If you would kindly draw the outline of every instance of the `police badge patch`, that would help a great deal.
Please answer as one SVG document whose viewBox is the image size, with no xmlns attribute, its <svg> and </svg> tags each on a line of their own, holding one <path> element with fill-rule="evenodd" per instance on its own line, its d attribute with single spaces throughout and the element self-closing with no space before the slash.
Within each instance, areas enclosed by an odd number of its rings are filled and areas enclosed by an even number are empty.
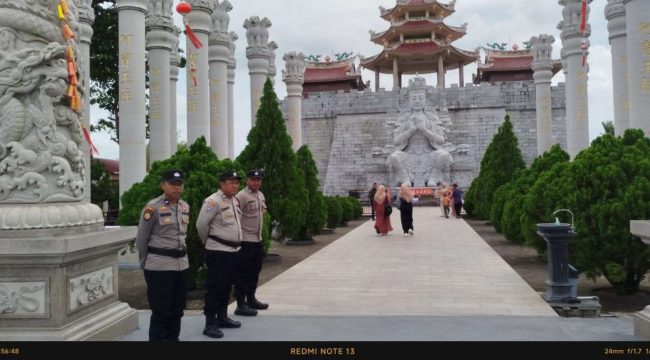
<svg viewBox="0 0 650 360">
<path fill-rule="evenodd" d="M 152 220 L 151 219 L 154 212 L 154 208 L 150 207 L 146 207 L 143 215 L 143 219 L 146 221 Z"/>
</svg>

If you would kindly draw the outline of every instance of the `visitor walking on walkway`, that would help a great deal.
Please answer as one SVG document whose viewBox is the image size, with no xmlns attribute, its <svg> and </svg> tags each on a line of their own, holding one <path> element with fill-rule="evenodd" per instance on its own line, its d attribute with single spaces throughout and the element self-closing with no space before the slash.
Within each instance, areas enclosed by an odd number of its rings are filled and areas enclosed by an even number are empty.
<svg viewBox="0 0 650 360">
<path fill-rule="evenodd" d="M 376 218 L 375 227 L 377 234 L 382 236 L 386 236 L 388 232 L 393 230 L 390 220 L 390 215 L 387 210 L 391 209 L 392 212 L 390 194 L 384 185 L 380 185 L 377 190 L 377 192 L 373 200 L 373 205 L 375 209 Z"/>
<path fill-rule="evenodd" d="M 453 184 L 452 195 L 453 199 L 454 211 L 456 218 L 461 218 L 461 212 L 463 203 L 462 196 L 462 190 L 459 189 L 457 184 L 455 183 Z"/>
<path fill-rule="evenodd" d="M 370 203 L 371 213 L 371 219 L 374 220 L 375 220 L 375 216 L 374 197 L 376 194 L 378 185 L 377 183 L 373 183 L 373 185 L 368 194 Z"/>
<path fill-rule="evenodd" d="M 403 231 L 405 236 L 410 236 L 414 235 L 413 218 L 413 202 L 414 194 L 411 188 L 405 183 L 403 183 L 400 188 L 398 195 L 399 206 L 401 222 Z"/>
<path fill-rule="evenodd" d="M 184 313 L 189 282 L 189 265 L 185 240 L 187 227 L 189 220 L 189 204 L 179 198 L 183 192 L 184 174 L 179 170 L 168 170 L 163 173 L 161 181 L 161 187 L 164 194 L 150 201 L 142 211 L 135 242 L 138 250 L 140 266 L 144 271 L 144 275 L 147 286 L 147 297 L 152 311 L 149 328 L 149 341 L 179 341 L 179 335 L 181 328 L 181 319 Z"/>
</svg>

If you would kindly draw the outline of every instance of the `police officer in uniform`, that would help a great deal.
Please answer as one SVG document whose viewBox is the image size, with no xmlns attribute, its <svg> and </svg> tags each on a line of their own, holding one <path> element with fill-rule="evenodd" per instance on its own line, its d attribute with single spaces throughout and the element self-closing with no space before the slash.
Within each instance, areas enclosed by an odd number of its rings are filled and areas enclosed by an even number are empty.
<svg viewBox="0 0 650 360">
<path fill-rule="evenodd" d="M 238 328 L 242 324 L 227 317 L 227 308 L 237 269 L 237 253 L 240 249 L 242 240 L 241 221 L 241 214 L 235 196 L 239 190 L 239 183 L 241 178 L 235 171 L 227 171 L 220 176 L 220 190 L 204 200 L 196 225 L 198 233 L 205 246 L 205 263 L 207 270 L 206 289 L 204 311 L 206 322 L 203 334 L 213 338 L 220 338 L 224 335 L 219 328 Z"/>
<path fill-rule="evenodd" d="M 247 173 L 247 187 L 236 195 L 242 214 L 242 228 L 243 236 L 242 247 L 239 253 L 238 270 L 235 282 L 235 296 L 237 300 L 237 308 L 234 314 L 246 316 L 257 316 L 257 310 L 264 310 L 268 308 L 268 304 L 263 303 L 256 299 L 255 294 L 259 279 L 264 253 L 262 242 L 263 217 L 266 210 L 266 206 L 264 194 L 260 190 L 263 175 L 260 170 L 252 170 Z"/>
<path fill-rule="evenodd" d="M 150 321 L 149 336 L 149 341 L 178 341 L 183 313 L 185 309 L 189 278 L 189 265 L 185 240 L 187 227 L 189 220 L 189 204 L 179 198 L 183 192 L 184 174 L 179 170 L 169 170 L 162 173 L 161 186 L 164 194 L 150 201 L 142 211 L 137 233 L 136 244 L 139 253 L 140 267 L 144 270 L 144 274 L 147 285 L 147 295 L 152 313 Z"/>
</svg>

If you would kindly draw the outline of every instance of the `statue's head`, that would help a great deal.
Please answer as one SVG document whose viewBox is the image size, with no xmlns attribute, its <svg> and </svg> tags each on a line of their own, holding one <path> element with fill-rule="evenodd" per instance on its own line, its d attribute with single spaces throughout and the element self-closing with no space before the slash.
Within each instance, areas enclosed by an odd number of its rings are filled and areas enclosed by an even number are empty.
<svg viewBox="0 0 650 360">
<path fill-rule="evenodd" d="M 426 90 L 422 90 L 418 89 L 419 90 L 413 90 L 409 91 L 409 105 L 411 109 L 418 110 L 422 110 L 426 108 Z"/>
<path fill-rule="evenodd" d="M 409 108 L 416 110 L 422 110 L 426 108 L 426 91 L 427 87 L 425 78 L 418 76 L 413 79 L 409 81 L 408 93 L 409 103 Z"/>
</svg>

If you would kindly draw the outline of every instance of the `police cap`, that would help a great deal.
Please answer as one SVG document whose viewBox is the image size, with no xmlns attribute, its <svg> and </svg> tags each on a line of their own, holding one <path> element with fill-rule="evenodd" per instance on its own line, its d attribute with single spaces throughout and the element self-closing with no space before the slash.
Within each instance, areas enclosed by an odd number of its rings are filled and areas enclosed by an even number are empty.
<svg viewBox="0 0 650 360">
<path fill-rule="evenodd" d="M 263 178 L 263 172 L 259 170 L 250 170 L 247 174 L 247 178 L 259 178 L 259 179 Z"/>
<path fill-rule="evenodd" d="M 173 170 L 167 170 L 163 171 L 161 181 L 168 182 L 168 183 L 177 182 L 184 182 L 185 178 L 185 177 L 184 173 L 180 170 L 175 170 L 171 169 Z"/>
<path fill-rule="evenodd" d="M 238 173 L 232 170 L 229 170 L 225 172 L 220 176 L 220 180 L 221 182 L 234 179 L 241 180 L 241 178 L 238 174 Z"/>
</svg>

